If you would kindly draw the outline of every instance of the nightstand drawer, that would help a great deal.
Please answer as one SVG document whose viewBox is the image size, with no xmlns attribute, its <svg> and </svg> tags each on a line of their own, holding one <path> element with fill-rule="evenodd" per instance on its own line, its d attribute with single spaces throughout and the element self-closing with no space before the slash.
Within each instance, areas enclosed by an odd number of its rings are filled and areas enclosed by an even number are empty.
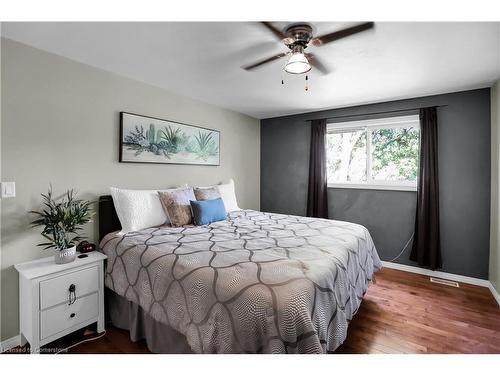
<svg viewBox="0 0 500 375">
<path fill-rule="evenodd" d="M 93 294 L 80 298 L 72 305 L 64 304 L 40 312 L 40 340 L 43 340 L 49 337 L 93 318 L 97 318 L 99 312 L 98 309 L 99 304 L 98 299 L 98 293 L 93 293 Z"/>
<path fill-rule="evenodd" d="M 80 271 L 74 272 L 60 276 L 41 282 L 40 283 L 40 310 L 42 310 L 65 302 L 66 306 L 68 302 L 70 293 L 69 290 L 71 285 L 75 285 L 75 293 L 77 300 L 82 296 L 93 292 L 98 291 L 99 287 L 98 283 L 99 279 L 98 267 L 91 267 Z"/>
</svg>

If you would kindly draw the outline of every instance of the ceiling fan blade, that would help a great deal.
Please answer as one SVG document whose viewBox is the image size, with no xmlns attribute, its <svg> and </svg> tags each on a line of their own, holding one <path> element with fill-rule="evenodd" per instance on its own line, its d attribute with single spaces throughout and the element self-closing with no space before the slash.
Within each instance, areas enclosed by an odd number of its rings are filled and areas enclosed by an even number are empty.
<svg viewBox="0 0 500 375">
<path fill-rule="evenodd" d="M 265 59 L 253 64 L 243 67 L 243 69 L 247 70 L 251 70 L 258 67 L 262 65 L 273 61 L 283 57 L 287 55 L 286 53 L 281 53 L 279 54 L 278 54 L 269 58 Z"/>
<path fill-rule="evenodd" d="M 308 54 L 305 54 L 311 66 L 315 68 L 322 73 L 326 75 L 330 73 L 330 72 L 320 60 L 315 55 L 311 53 L 306 53 Z"/>
<path fill-rule="evenodd" d="M 311 42 L 314 46 L 320 46 L 334 41 L 366 30 L 372 29 L 374 26 L 374 22 L 367 22 L 358 25 L 334 32 L 317 37 L 312 39 Z"/>
<path fill-rule="evenodd" d="M 281 41 L 288 39 L 288 36 L 284 33 L 275 27 L 269 22 L 261 22 L 261 24 L 262 24 L 269 30 Z"/>
</svg>

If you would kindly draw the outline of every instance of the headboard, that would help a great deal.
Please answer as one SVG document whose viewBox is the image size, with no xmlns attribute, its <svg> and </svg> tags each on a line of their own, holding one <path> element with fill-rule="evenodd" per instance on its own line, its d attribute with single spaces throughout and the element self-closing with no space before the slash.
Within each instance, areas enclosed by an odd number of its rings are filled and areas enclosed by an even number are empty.
<svg viewBox="0 0 500 375">
<path fill-rule="evenodd" d="M 109 233 L 120 230 L 121 229 L 121 225 L 117 215 L 111 195 L 105 195 L 99 197 L 99 214 L 98 212 L 99 220 L 99 242 Z"/>
</svg>

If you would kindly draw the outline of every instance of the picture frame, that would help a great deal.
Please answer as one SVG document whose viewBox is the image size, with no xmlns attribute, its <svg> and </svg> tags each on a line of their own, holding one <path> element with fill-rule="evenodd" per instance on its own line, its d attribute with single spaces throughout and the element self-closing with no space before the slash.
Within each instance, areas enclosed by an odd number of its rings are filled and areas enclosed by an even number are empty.
<svg viewBox="0 0 500 375">
<path fill-rule="evenodd" d="M 174 164 L 220 166 L 220 131 L 216 130 L 169 120 L 122 111 L 120 115 L 120 127 L 119 162 L 124 163 Z"/>
</svg>

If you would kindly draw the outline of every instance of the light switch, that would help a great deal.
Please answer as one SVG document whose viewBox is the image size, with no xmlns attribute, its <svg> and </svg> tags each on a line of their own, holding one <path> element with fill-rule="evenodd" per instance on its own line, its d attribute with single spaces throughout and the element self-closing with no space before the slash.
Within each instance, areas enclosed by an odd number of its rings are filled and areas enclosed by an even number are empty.
<svg viewBox="0 0 500 375">
<path fill-rule="evenodd" d="M 2 182 L 1 185 L 1 198 L 11 198 L 16 196 L 15 182 Z"/>
</svg>

